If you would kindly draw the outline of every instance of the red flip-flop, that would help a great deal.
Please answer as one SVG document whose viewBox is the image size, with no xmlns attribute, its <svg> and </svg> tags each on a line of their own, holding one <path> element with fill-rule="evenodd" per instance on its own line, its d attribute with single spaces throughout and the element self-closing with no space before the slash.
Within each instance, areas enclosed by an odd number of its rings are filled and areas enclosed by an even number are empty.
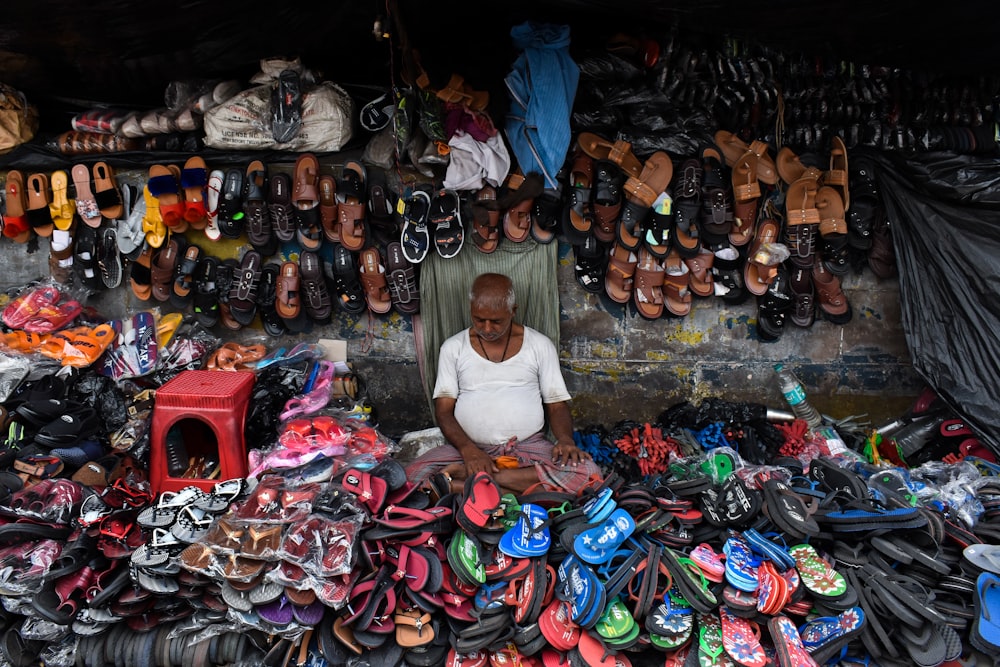
<svg viewBox="0 0 1000 667">
<path fill-rule="evenodd" d="M 732 614 L 725 606 L 720 606 L 719 612 L 722 629 L 722 638 L 724 650 L 732 659 L 745 667 L 765 667 L 768 663 L 768 659 L 759 640 L 759 629 L 749 620 Z"/>
<path fill-rule="evenodd" d="M 493 515 L 500 507 L 501 492 L 499 487 L 489 474 L 482 471 L 467 479 L 464 488 L 464 500 L 456 514 L 456 520 L 467 530 L 474 532 L 485 526 Z"/>
<path fill-rule="evenodd" d="M 385 500 L 388 490 L 388 486 L 385 480 L 373 476 L 366 472 L 351 468 L 345 472 L 342 483 L 343 487 L 357 496 L 359 501 L 373 514 L 377 513 L 381 508 Z"/>
</svg>

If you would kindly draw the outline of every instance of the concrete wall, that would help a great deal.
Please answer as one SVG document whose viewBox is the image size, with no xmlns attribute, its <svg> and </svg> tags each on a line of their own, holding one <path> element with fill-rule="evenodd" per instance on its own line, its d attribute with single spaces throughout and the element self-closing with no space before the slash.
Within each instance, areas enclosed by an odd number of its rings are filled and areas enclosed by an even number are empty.
<svg viewBox="0 0 1000 667">
<path fill-rule="evenodd" d="M 621 419 L 652 420 L 664 409 L 682 400 L 698 401 L 709 396 L 760 402 L 782 410 L 786 407 L 773 379 L 772 363 L 782 361 L 796 369 L 807 387 L 809 397 L 820 410 L 835 418 L 864 414 L 877 425 L 904 412 L 922 384 L 913 370 L 900 325 L 897 281 L 879 281 L 869 272 L 847 277 L 843 286 L 856 314 L 850 323 L 841 327 L 819 320 L 809 330 L 790 326 L 780 340 L 770 343 L 758 342 L 755 332 L 756 308 L 752 300 L 733 308 L 714 298 L 697 300 L 687 318 L 650 321 L 606 297 L 587 294 L 575 281 L 571 247 L 560 243 L 558 272 L 562 322 L 560 351 L 578 425 L 599 424 L 610 426 Z M 225 340 L 263 342 L 271 347 L 330 337 L 347 340 L 349 356 L 366 384 L 383 432 L 394 437 L 432 425 L 431 411 L 423 394 L 411 320 L 394 312 L 379 317 L 335 315 L 331 324 L 284 340 L 271 339 L 259 326 L 232 333 L 219 326 L 214 333 Z M 48 276 L 48 240 L 43 238 L 22 246 L 4 238 L 0 243 L 0 287 L 7 292 L 34 278 Z M 123 287 L 90 295 L 87 302 L 108 319 L 155 307 L 169 313 L 169 304 L 139 301 L 128 286 L 126 269 Z M 198 232 L 188 232 L 190 240 L 218 257 L 238 256 L 243 248 L 239 240 L 211 244 Z M 142 174 L 119 172 L 118 178 L 141 185 Z"/>
</svg>

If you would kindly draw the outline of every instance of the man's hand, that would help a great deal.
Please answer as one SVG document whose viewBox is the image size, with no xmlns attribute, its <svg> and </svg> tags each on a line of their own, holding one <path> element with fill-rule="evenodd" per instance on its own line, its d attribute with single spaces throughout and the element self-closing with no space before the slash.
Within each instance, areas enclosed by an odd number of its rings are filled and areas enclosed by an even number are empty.
<svg viewBox="0 0 1000 667">
<path fill-rule="evenodd" d="M 557 442 L 552 449 L 553 462 L 562 465 L 570 465 L 577 466 L 581 462 L 592 458 L 590 454 L 579 449 L 575 444 L 564 442 Z"/>
<path fill-rule="evenodd" d="M 480 471 L 492 475 L 498 472 L 498 469 L 494 462 L 487 454 L 477 447 L 473 446 L 460 450 L 461 454 L 466 466 L 467 474 L 470 478 Z"/>
</svg>

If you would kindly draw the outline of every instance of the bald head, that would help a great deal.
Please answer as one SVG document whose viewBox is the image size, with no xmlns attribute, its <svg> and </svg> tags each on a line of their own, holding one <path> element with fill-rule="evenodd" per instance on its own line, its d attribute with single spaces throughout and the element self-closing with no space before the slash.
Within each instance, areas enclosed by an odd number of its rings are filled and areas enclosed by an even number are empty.
<svg viewBox="0 0 1000 667">
<path fill-rule="evenodd" d="M 474 280 L 470 292 L 470 301 L 473 307 L 477 307 L 489 310 L 503 310 L 513 314 L 515 307 L 515 293 L 511 279 L 503 274 L 493 273 L 485 273 L 480 275 Z"/>
</svg>

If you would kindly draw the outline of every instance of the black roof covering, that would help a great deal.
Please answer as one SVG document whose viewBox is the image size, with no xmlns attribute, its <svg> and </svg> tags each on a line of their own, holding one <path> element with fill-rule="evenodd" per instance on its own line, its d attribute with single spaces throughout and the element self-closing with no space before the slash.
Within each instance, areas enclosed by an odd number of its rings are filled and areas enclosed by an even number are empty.
<svg viewBox="0 0 1000 667">
<path fill-rule="evenodd" d="M 187 0 L 183 2 L 118 0 L 83 3 L 60 0 L 6 0 L 0 22 L 0 80 L 26 91 L 32 99 L 87 104 L 160 105 L 167 82 L 187 78 L 250 78 L 262 57 L 300 56 L 303 62 L 337 83 L 388 85 L 392 77 L 390 40 L 377 41 L 372 31 L 376 21 L 389 15 L 399 18 L 432 76 L 447 78 L 451 69 L 460 67 L 472 84 L 484 87 L 503 78 L 512 60 L 509 27 L 528 19 L 571 25 L 575 44 L 594 43 L 617 31 L 656 39 L 717 40 L 730 35 L 745 44 L 794 52 L 829 63 L 840 61 L 923 70 L 955 77 L 993 76 L 1000 63 L 1000 42 L 994 36 L 1000 21 L 1000 4 L 980 0 L 927 4 L 899 0 L 813 3 L 778 1 L 689 0 L 685 2 L 648 0 L 509 0 L 501 4 L 458 0 L 269 0 Z M 402 35 L 389 18 L 382 23 L 399 47 Z"/>
</svg>

